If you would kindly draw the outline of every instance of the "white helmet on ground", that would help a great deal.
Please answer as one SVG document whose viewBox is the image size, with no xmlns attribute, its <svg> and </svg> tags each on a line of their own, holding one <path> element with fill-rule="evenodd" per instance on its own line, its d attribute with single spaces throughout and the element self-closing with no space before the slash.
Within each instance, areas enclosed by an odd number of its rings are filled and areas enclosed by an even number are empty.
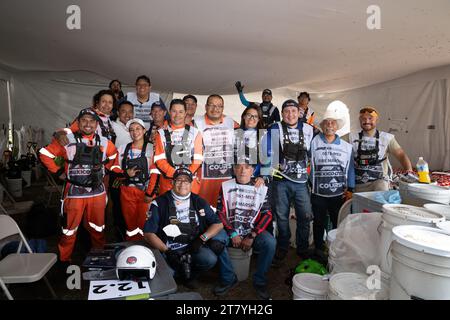
<svg viewBox="0 0 450 320">
<path fill-rule="evenodd" d="M 138 245 L 134 245 L 125 249 L 119 254 L 116 265 L 116 269 L 117 279 L 122 280 L 132 278 L 139 278 L 144 277 L 150 280 L 155 276 L 156 270 L 156 260 L 152 250 L 144 246 Z"/>
</svg>

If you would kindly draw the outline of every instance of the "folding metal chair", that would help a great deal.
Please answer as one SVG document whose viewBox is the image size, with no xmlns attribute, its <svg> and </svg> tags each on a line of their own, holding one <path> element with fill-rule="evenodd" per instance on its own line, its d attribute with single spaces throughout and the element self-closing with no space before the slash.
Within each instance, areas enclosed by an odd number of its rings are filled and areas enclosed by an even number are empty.
<svg viewBox="0 0 450 320">
<path fill-rule="evenodd" d="M 51 293 L 53 298 L 56 298 L 56 295 L 45 275 L 57 261 L 57 255 L 53 253 L 33 253 L 23 234 L 15 221 L 10 216 L 4 215 L 0 215 L 0 241 L 13 235 L 20 235 L 20 242 L 18 248 L 17 253 L 8 255 L 0 261 L 0 285 L 9 300 L 13 300 L 13 297 L 7 287 L 7 284 L 23 283 L 29 283 L 38 281 L 44 279 L 45 282 Z M 20 253 L 24 244 L 28 252 L 29 253 Z"/>
<path fill-rule="evenodd" d="M 55 194 L 60 197 L 57 200 L 62 197 L 63 189 L 62 191 L 62 186 L 59 186 L 56 182 L 52 175 L 50 174 L 48 170 L 46 172 L 47 186 L 43 187 L 48 194 L 47 205 L 47 207 L 50 207 L 51 201 L 52 203 L 53 194 Z"/>
</svg>

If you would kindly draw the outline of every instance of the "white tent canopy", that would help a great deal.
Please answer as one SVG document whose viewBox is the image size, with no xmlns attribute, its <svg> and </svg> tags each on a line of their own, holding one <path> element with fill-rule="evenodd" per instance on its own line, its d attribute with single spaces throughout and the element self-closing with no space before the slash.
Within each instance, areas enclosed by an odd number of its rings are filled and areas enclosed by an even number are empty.
<svg viewBox="0 0 450 320">
<path fill-rule="evenodd" d="M 147 1 L 143 0 L 51 1 L 4 0 L 0 4 L 0 9 L 3 14 L 0 23 L 0 79 L 11 81 L 13 120 L 17 127 L 22 124 L 44 127 L 48 138 L 55 127 L 63 126 L 75 117 L 81 107 L 89 105 L 94 93 L 108 84 L 110 79 L 118 78 L 125 84 L 132 85 L 137 75 L 146 74 L 152 79 L 153 89 L 164 93 L 166 99 L 185 93 L 204 95 L 214 93 L 225 94 L 225 111 L 238 120 L 242 109 L 233 86 L 236 79 L 244 82 L 248 100 L 260 101 L 260 91 L 266 87 L 273 89 L 274 100 L 279 106 L 286 98 L 295 98 L 300 90 L 314 91 L 311 104 L 320 118 L 329 102 L 340 98 L 350 109 L 352 130 L 358 129 L 356 110 L 365 105 L 373 105 L 381 111 L 381 128 L 394 133 L 414 162 L 419 155 L 424 155 L 434 169 L 450 169 L 449 117 L 450 41 L 450 2 L 446 0 L 402 0 L 398 1 L 380 0 L 376 2 L 381 10 L 381 30 L 369 30 L 366 23 L 370 15 L 366 10 L 374 1 L 358 0 L 325 0 L 314 2 L 303 0 L 284 0 L 272 2 L 249 1 Z M 72 3 L 80 7 L 81 30 L 68 30 L 66 23 L 71 14 L 65 12 Z M 7 122 L 5 82 L 0 81 L 1 122 Z M 200 96 L 199 112 L 203 111 L 204 97 Z M 131 86 L 123 91 L 133 90 Z"/>
</svg>

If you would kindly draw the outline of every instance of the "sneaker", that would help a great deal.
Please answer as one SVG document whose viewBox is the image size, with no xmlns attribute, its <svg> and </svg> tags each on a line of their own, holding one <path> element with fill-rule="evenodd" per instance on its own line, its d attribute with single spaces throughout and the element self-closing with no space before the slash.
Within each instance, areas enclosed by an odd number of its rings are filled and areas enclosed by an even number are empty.
<svg viewBox="0 0 450 320">
<path fill-rule="evenodd" d="M 263 285 L 254 285 L 254 288 L 256 292 L 256 296 L 261 300 L 270 300 L 271 298 L 271 296 L 267 288 L 267 286 Z"/>
<path fill-rule="evenodd" d="M 217 296 L 222 296 L 226 295 L 229 291 L 230 290 L 235 287 L 238 283 L 238 280 L 236 275 L 234 279 L 231 283 L 227 284 L 223 284 L 219 285 L 214 288 L 214 294 Z"/>
</svg>

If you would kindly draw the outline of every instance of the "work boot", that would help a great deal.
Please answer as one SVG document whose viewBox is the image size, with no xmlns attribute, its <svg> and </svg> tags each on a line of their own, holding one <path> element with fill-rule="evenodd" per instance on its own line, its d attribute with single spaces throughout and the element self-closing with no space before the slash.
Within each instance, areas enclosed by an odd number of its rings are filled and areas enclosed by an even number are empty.
<svg viewBox="0 0 450 320">
<path fill-rule="evenodd" d="M 227 284 L 223 284 L 223 283 L 219 285 L 214 288 L 214 294 L 217 296 L 224 296 L 233 288 L 238 284 L 238 280 L 236 275 L 234 279 L 231 283 Z"/>
<path fill-rule="evenodd" d="M 266 285 L 254 285 L 254 288 L 256 292 L 256 296 L 261 300 L 270 300 L 271 298 L 270 292 L 268 290 Z"/>
</svg>

